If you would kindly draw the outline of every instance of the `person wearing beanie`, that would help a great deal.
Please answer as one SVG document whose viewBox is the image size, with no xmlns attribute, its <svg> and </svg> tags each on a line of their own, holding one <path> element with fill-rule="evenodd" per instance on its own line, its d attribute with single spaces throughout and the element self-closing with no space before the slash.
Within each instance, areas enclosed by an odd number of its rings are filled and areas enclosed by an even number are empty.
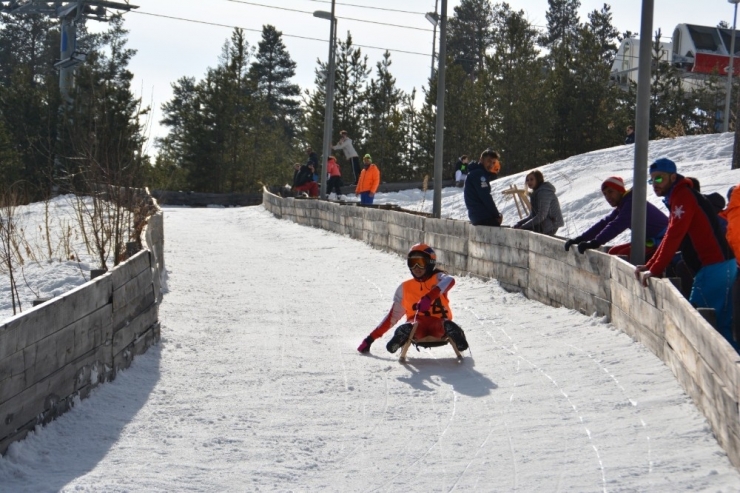
<svg viewBox="0 0 740 493">
<path fill-rule="evenodd" d="M 360 174 L 356 187 L 355 193 L 360 196 L 360 204 L 371 205 L 373 204 L 375 194 L 380 184 L 380 172 L 377 166 L 372 162 L 372 158 L 370 154 L 365 154 L 363 158 L 363 168 Z"/>
<path fill-rule="evenodd" d="M 614 210 L 576 238 L 570 239 L 565 242 L 565 250 L 568 251 L 572 245 L 577 245 L 578 252 L 582 254 L 589 249 L 597 249 L 631 227 L 631 223 L 633 196 L 632 191 L 626 189 L 623 179 L 617 176 L 612 176 L 602 182 L 601 189 L 604 198 Z M 654 254 L 664 235 L 668 225 L 668 219 L 665 214 L 652 204 L 647 203 L 646 227 L 646 241 L 645 254 L 648 259 Z M 625 255 L 629 257 L 631 253 L 631 243 L 612 246 L 607 253 L 613 255 Z"/>
<path fill-rule="evenodd" d="M 685 237 L 688 237 L 699 259 L 700 267 L 696 273 L 689 300 L 693 306 L 714 308 L 716 314 L 717 330 L 737 349 L 732 333 L 731 292 L 737 273 L 737 265 L 732 251 L 721 228 L 712 204 L 702 195 L 694 189 L 692 181 L 677 173 L 676 163 L 666 158 L 662 158 L 655 161 L 649 168 L 651 184 L 656 195 L 663 198 L 670 214 L 668 227 L 662 242 L 653 256 L 645 265 L 635 266 L 635 276 L 644 286 L 648 285 L 649 278 L 662 275 L 673 259 Z"/>
</svg>

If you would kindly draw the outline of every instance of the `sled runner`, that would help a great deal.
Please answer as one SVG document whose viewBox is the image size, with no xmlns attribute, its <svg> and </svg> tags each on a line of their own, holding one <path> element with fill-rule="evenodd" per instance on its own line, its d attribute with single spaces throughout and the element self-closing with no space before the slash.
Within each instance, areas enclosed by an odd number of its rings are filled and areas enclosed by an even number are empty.
<svg viewBox="0 0 740 493">
<path fill-rule="evenodd" d="M 427 348 L 443 346 L 449 344 L 453 349 L 458 360 L 462 362 L 463 356 L 454 341 L 448 336 L 440 338 L 429 336 L 419 339 L 415 339 L 415 334 L 418 324 L 419 323 L 414 323 L 408 339 L 404 344 L 399 359 L 399 361 L 403 363 L 407 361 L 406 355 L 409 349 L 412 344 L 418 346 Z"/>
</svg>

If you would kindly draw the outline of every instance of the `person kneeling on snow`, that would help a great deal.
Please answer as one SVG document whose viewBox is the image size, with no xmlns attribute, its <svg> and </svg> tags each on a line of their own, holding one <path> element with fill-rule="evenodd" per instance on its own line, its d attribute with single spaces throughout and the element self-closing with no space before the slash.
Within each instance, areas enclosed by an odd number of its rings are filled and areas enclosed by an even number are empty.
<svg viewBox="0 0 740 493">
<path fill-rule="evenodd" d="M 454 342 L 459 351 L 465 351 L 468 347 L 464 332 L 459 326 L 452 321 L 452 315 L 447 294 L 454 285 L 456 280 L 445 272 L 436 268 L 436 255 L 433 249 L 425 244 L 415 244 L 407 254 L 407 264 L 413 278 L 403 282 L 396 290 L 391 309 L 381 322 L 360 345 L 357 349 L 362 353 L 369 352 L 371 344 L 381 337 L 405 315 L 406 323 L 399 326 L 386 347 L 390 353 L 394 353 L 405 344 L 409 337 L 414 322 L 418 323 L 414 338 L 419 339 L 429 336 L 439 338 L 447 336 Z"/>
</svg>

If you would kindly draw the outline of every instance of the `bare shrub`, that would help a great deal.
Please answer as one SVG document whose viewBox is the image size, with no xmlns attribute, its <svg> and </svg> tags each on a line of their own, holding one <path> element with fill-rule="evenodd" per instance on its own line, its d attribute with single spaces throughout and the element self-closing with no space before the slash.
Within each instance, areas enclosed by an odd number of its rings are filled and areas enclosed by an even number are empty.
<svg viewBox="0 0 740 493">
<path fill-rule="evenodd" d="M 17 206 L 23 202 L 18 188 L 15 184 L 0 190 L 0 260 L 9 279 L 12 306 L 14 315 L 22 311 L 22 307 L 17 288 L 16 265 L 22 265 L 23 258 L 20 252 L 17 224 L 15 214 Z"/>
</svg>

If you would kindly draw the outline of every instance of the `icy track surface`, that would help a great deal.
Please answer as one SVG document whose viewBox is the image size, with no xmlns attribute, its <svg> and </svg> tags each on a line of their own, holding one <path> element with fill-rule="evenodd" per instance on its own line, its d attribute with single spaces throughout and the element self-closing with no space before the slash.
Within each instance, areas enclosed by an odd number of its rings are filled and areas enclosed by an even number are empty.
<svg viewBox="0 0 740 493">
<path fill-rule="evenodd" d="M 238 209 L 165 209 L 166 255 L 170 286 L 161 308 L 163 340 L 114 381 L 100 387 L 73 410 L 12 448 L 0 462 L 1 492 L 43 492 L 440 491 L 610 491 L 740 491 L 740 475 L 731 466 L 702 417 L 662 363 L 647 350 L 602 321 L 564 309 L 554 309 L 501 290 L 497 283 L 460 277 L 450 296 L 455 318 L 466 331 L 472 350 L 460 365 L 449 347 L 411 352 L 406 366 L 384 350 L 390 333 L 375 343 L 369 356 L 358 355 L 355 348 L 386 312 L 397 284 L 408 277 L 404 261 L 398 256 L 382 253 L 348 238 L 278 220 L 259 207 Z"/>
</svg>

